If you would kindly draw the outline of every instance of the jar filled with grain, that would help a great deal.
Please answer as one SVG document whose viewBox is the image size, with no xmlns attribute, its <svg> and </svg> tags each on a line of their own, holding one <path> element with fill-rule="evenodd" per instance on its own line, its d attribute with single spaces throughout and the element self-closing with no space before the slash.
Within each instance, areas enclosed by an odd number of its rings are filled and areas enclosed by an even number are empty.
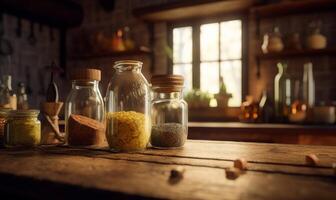
<svg viewBox="0 0 336 200">
<path fill-rule="evenodd" d="M 41 136 L 41 126 L 40 122 L 37 117 L 38 117 L 39 111 L 37 110 L 11 110 L 6 113 L 6 117 L 7 121 L 5 127 L 5 132 L 4 143 L 5 147 L 15 147 L 19 146 L 32 147 L 36 146 L 40 144 Z"/>
<path fill-rule="evenodd" d="M 182 91 L 183 87 L 184 80 L 183 76 L 177 75 L 154 75 L 151 80 L 153 93 L 152 108 L 152 122 L 151 137 L 150 142 L 153 147 L 158 148 L 178 148 L 183 146 L 187 138 L 188 132 L 188 105 L 183 99 Z"/>
<path fill-rule="evenodd" d="M 115 71 L 111 79 L 107 90 L 106 103 L 106 112 L 107 110 L 106 123 L 107 127 L 106 132 L 107 139 L 109 146 L 112 151 L 137 151 L 145 149 L 149 141 L 151 124 L 150 113 L 150 88 L 148 83 L 141 71 L 142 66 L 142 62 L 131 60 L 123 60 L 115 63 L 114 67 Z"/>
<path fill-rule="evenodd" d="M 106 143 L 105 134 L 105 126 L 104 119 L 105 115 L 104 110 L 104 103 L 99 88 L 99 82 L 101 79 L 101 71 L 97 69 L 76 69 L 72 71 L 70 76 L 72 80 L 72 88 L 67 98 L 65 105 L 65 112 L 66 134 L 65 140 L 67 145 L 74 146 L 102 146 Z"/>
</svg>

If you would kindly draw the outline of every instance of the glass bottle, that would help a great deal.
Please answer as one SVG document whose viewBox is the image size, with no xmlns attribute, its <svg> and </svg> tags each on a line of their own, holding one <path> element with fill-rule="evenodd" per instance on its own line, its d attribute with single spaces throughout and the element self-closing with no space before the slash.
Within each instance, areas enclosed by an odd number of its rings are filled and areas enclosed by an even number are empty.
<svg viewBox="0 0 336 200">
<path fill-rule="evenodd" d="M 290 112 L 288 117 L 290 122 L 296 123 L 300 123 L 305 121 L 304 120 L 306 119 L 306 111 L 307 107 L 305 103 L 302 100 L 300 93 L 300 85 L 301 85 L 299 80 L 295 80 L 294 82 L 294 86 L 293 101 L 291 105 Z"/>
<path fill-rule="evenodd" d="M 0 107 L 5 108 L 10 108 L 14 110 L 18 109 L 17 108 L 17 99 L 16 95 L 12 89 L 12 77 L 9 75 L 4 75 L 3 78 L 4 89 L 3 90 L 0 99 Z"/>
<path fill-rule="evenodd" d="M 151 127 L 150 98 L 150 89 L 147 81 L 141 72 L 142 62 L 130 60 L 116 61 L 114 66 L 115 72 L 111 79 L 107 90 L 106 101 L 106 109 L 107 113 L 106 120 L 107 128 L 106 133 L 109 146 L 112 151 L 136 151 L 145 149 L 149 141 Z"/>
<path fill-rule="evenodd" d="M 303 100 L 307 106 L 311 108 L 312 107 L 315 105 L 315 83 L 313 75 L 313 66 L 311 62 L 304 64 L 303 84 Z"/>
<path fill-rule="evenodd" d="M 290 77 L 287 73 L 287 64 L 278 63 L 277 65 L 278 69 L 278 73 L 275 77 L 274 82 L 274 93 L 275 113 L 277 120 L 282 121 L 286 120 L 287 116 L 288 116 L 289 110 L 291 103 L 291 82 Z"/>
<path fill-rule="evenodd" d="M 151 137 L 150 141 L 152 146 L 158 148 L 175 148 L 182 147 L 187 139 L 188 131 L 188 105 L 183 99 L 182 91 L 183 87 L 184 80 L 183 76 L 177 75 L 157 75 L 152 77 L 151 81 L 152 85 L 152 89 L 154 97 L 152 101 L 152 124 Z"/>
<path fill-rule="evenodd" d="M 26 95 L 25 87 L 24 83 L 20 82 L 18 85 L 17 96 L 17 109 L 20 110 L 25 110 L 29 109 L 28 100 L 27 93 Z"/>
<path fill-rule="evenodd" d="M 104 104 L 99 88 L 99 82 L 101 79 L 101 71 L 97 69 L 78 69 L 73 71 L 71 76 L 72 82 L 72 88 L 67 98 L 65 105 L 66 139 L 65 137 L 66 144 L 76 146 L 101 145 L 105 144 Z"/>
<path fill-rule="evenodd" d="M 269 97 L 268 94 L 267 90 L 263 90 L 262 96 L 259 102 L 259 108 L 260 116 L 259 116 L 261 121 L 265 123 L 268 123 L 272 121 L 274 112 L 274 107 L 273 103 Z"/>
<path fill-rule="evenodd" d="M 39 111 L 37 110 L 12 110 L 7 112 L 7 122 L 5 126 L 5 134 L 4 143 L 5 147 L 24 146 L 32 147 L 40 144 L 41 136 L 41 126 L 40 122 L 37 117 L 38 117 Z"/>
</svg>

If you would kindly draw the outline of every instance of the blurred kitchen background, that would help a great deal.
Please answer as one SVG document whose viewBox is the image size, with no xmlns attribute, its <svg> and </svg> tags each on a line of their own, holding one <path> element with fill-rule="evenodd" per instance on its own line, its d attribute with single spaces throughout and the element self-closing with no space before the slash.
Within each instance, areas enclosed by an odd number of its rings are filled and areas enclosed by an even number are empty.
<svg viewBox="0 0 336 200">
<path fill-rule="evenodd" d="M 130 59 L 140 60 L 144 63 L 143 72 L 148 80 L 154 74 L 164 74 L 168 73 L 181 74 L 185 77 L 185 87 L 184 94 L 189 106 L 189 137 L 195 139 L 200 139 L 332 145 L 336 145 L 335 107 L 336 103 L 336 38 L 336 1 L 330 0 L 149 0 L 0 0 L 0 74 L 2 78 L 2 91 L 11 83 L 12 91 L 18 95 L 27 95 L 29 108 L 39 108 L 40 101 L 44 100 L 52 71 L 58 76 L 54 77 L 60 92 L 60 99 L 64 102 L 70 88 L 70 83 L 67 77 L 72 68 L 94 67 L 103 70 L 101 86 L 103 96 L 113 71 L 113 64 L 115 60 Z M 51 66 L 53 60 L 57 66 Z M 12 76 L 10 81 L 6 75 Z"/>
</svg>

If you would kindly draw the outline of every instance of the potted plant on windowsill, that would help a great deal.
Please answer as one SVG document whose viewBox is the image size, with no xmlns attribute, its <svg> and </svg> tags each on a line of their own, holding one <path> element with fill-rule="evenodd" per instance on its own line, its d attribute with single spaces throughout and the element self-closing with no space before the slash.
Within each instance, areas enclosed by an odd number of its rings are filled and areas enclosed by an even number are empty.
<svg viewBox="0 0 336 200">
<path fill-rule="evenodd" d="M 184 97 L 188 104 L 188 107 L 192 109 L 193 108 L 208 108 L 211 98 L 208 92 L 203 92 L 197 89 L 193 89 L 184 96 L 186 97 Z"/>
<path fill-rule="evenodd" d="M 217 102 L 217 107 L 224 108 L 226 108 L 228 106 L 228 102 L 231 97 L 232 99 L 232 95 L 231 93 L 227 93 L 227 91 L 226 86 L 224 82 L 223 77 L 220 77 L 220 84 L 219 93 L 215 94 L 214 96 Z"/>
</svg>

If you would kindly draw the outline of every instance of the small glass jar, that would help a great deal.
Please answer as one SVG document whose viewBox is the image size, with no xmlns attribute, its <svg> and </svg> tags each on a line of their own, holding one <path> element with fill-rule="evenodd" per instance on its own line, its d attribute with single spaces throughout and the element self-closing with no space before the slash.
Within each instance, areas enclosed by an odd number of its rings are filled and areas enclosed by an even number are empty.
<svg viewBox="0 0 336 200">
<path fill-rule="evenodd" d="M 4 143 L 4 139 L 5 127 L 7 119 L 7 113 L 12 109 L 6 108 L 0 108 L 0 147 L 2 147 Z"/>
<path fill-rule="evenodd" d="M 151 124 L 150 113 L 150 88 L 147 81 L 141 72 L 142 62 L 130 60 L 123 60 L 115 63 L 114 68 L 116 71 L 112 77 L 107 90 L 106 103 L 106 109 L 107 113 L 106 120 L 107 127 L 106 134 L 109 146 L 112 151 L 137 151 L 145 149 L 147 146 L 149 141 Z"/>
<path fill-rule="evenodd" d="M 5 126 L 5 136 L 4 143 L 5 147 L 14 147 L 19 146 L 32 147 L 36 146 L 40 144 L 41 136 L 41 126 L 40 122 L 37 117 L 38 117 L 39 111 L 37 110 L 12 110 L 7 113 L 7 122 Z"/>
<path fill-rule="evenodd" d="M 158 148 L 178 148 L 183 146 L 187 138 L 188 134 L 188 105 L 183 99 L 182 93 L 183 85 L 184 80 L 182 76 L 178 75 L 157 75 L 153 76 L 151 80 L 153 93 L 152 108 L 152 122 L 151 137 L 150 142 L 153 147 Z"/>
<path fill-rule="evenodd" d="M 76 146 L 92 146 L 90 145 L 100 146 L 106 143 L 105 135 L 104 110 L 104 103 L 99 88 L 99 82 L 101 79 L 101 71 L 97 69 L 77 69 L 72 72 L 71 76 L 72 82 L 72 88 L 67 98 L 65 105 L 65 107 L 66 139 L 65 137 L 66 144 Z"/>
</svg>

